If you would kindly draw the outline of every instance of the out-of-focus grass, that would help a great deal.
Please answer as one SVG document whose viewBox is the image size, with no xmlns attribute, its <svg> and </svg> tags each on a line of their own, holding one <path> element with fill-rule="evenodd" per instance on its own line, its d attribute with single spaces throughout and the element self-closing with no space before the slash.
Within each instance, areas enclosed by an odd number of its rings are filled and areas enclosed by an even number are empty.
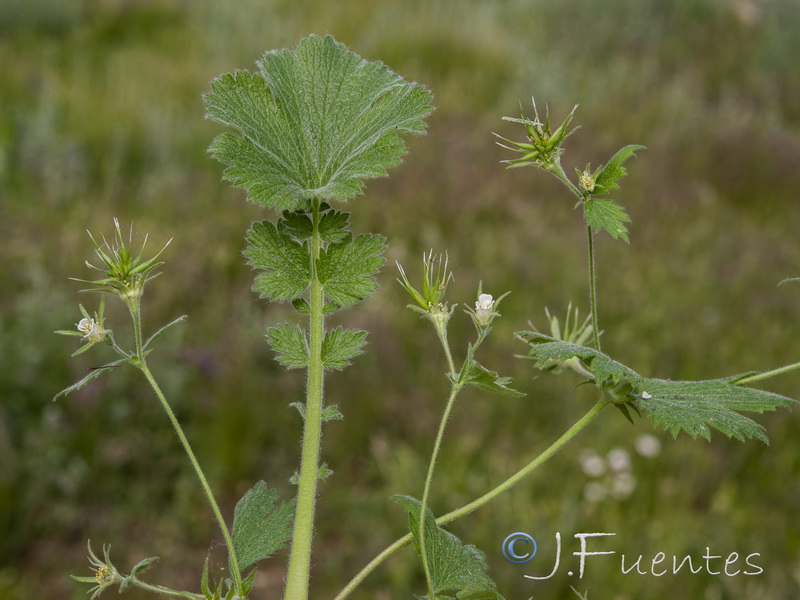
<svg viewBox="0 0 800 600">
<path fill-rule="evenodd" d="M 190 321 L 166 340 L 152 360 L 229 513 L 238 496 L 260 477 L 291 495 L 287 480 L 295 468 L 300 425 L 289 404 L 302 394 L 302 375 L 281 372 L 262 340 L 266 325 L 288 317 L 285 309 L 256 301 L 240 253 L 249 221 L 272 216 L 242 202 L 242 193 L 220 182 L 221 169 L 204 152 L 218 128 L 204 120 L 200 95 L 218 73 L 249 67 L 265 49 L 292 46 L 310 32 L 331 33 L 356 51 L 432 88 L 438 106 L 427 137 L 411 140 L 407 162 L 352 203 L 354 228 L 389 235 L 389 265 L 398 258 L 413 272 L 426 249 L 448 250 L 456 275 L 450 300 L 471 303 L 479 279 L 493 294 L 512 290 L 483 361 L 511 375 L 529 396 L 519 401 L 466 394 L 448 430 L 432 501 L 438 513 L 477 496 L 526 462 L 588 408 L 593 393 L 565 378 L 534 378 L 528 362 L 509 358 L 525 350 L 510 337 L 530 319 L 542 326 L 544 305 L 560 312 L 570 299 L 586 305 L 584 233 L 568 197 L 543 173 L 522 169 L 504 172 L 491 132 L 520 137 L 500 116 L 516 115 L 532 94 L 558 118 L 578 102 L 580 130 L 568 140 L 567 166 L 599 165 L 624 143 L 645 144 L 617 195 L 634 220 L 631 246 L 598 238 L 600 310 L 605 349 L 645 374 L 676 378 L 721 376 L 798 360 L 798 286 L 775 284 L 800 270 L 795 174 L 800 154 L 799 16 L 793 0 L 605 1 L 548 1 L 454 2 L 167 1 L 11 1 L 0 6 L 0 55 L 4 69 L 0 98 L 0 286 L 0 453 L 0 598 L 85 597 L 66 574 L 85 572 L 84 542 L 109 543 L 121 568 L 154 553 L 163 557 L 153 576 L 195 589 L 204 555 L 222 561 L 212 522 L 164 418 L 141 381 L 123 370 L 54 405 L 48 399 L 104 357 L 67 358 L 74 346 L 49 332 L 78 321 L 79 286 L 68 281 L 92 255 L 85 231 L 110 232 L 112 215 L 149 234 L 153 246 L 173 237 L 163 275 L 147 290 L 146 317 L 153 327 L 186 312 Z M 587 479 L 577 462 L 581 449 L 628 448 L 650 425 L 607 414 L 527 483 L 452 528 L 468 542 L 482 547 L 505 597 L 561 597 L 576 580 L 562 574 L 538 584 L 521 577 L 546 568 L 509 565 L 498 546 L 510 531 L 528 530 L 543 544 L 557 532 L 612 531 L 628 555 L 760 552 L 764 573 L 755 577 L 621 575 L 615 563 L 592 563 L 578 589 L 590 588 L 590 597 L 787 598 L 796 596 L 800 574 L 800 530 L 791 510 L 800 490 L 796 414 L 762 416 L 774 443 L 697 442 L 660 435 L 663 451 L 656 459 L 634 459 L 635 492 L 626 499 L 593 504 L 581 496 Z M 330 596 L 375 553 L 404 531 L 404 518 L 388 498 L 393 493 L 418 494 L 446 388 L 443 361 L 432 333 L 410 310 L 387 265 L 380 293 L 341 319 L 371 332 L 369 350 L 350 370 L 330 376 L 328 397 L 347 417 L 326 427 L 324 458 L 337 474 L 322 485 L 313 583 L 316 596 Z M 369 578 L 357 598 L 395 598 L 421 589 L 415 558 L 406 550 Z M 281 558 L 263 569 L 258 597 L 281 587 Z M 797 375 L 770 383 L 775 390 L 798 398 Z M 455 348 L 466 343 L 471 327 L 464 316 L 452 333 Z M 125 315 L 117 310 L 110 326 L 124 328 Z"/>
</svg>

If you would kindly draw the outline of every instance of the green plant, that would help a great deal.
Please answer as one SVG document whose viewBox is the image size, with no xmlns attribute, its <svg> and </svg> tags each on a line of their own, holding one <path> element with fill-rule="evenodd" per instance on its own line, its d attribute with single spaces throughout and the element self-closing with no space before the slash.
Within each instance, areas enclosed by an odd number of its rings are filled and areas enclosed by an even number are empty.
<svg viewBox="0 0 800 600">
<path fill-rule="evenodd" d="M 88 547 L 94 575 L 75 579 L 92 584 L 92 599 L 114 584 L 122 591 L 134 586 L 169 596 L 200 599 L 245 598 L 251 593 L 258 563 L 291 542 L 285 596 L 289 600 L 308 598 L 318 481 L 333 473 L 320 459 L 323 423 L 343 417 L 337 406 L 324 401 L 325 372 L 345 368 L 364 349 L 366 331 L 326 327 L 326 317 L 363 301 L 378 289 L 374 277 L 384 263 L 385 238 L 378 234 L 352 234 L 348 214 L 333 206 L 361 194 L 365 179 L 384 175 L 405 153 L 402 135 L 424 133 L 424 119 L 432 110 L 430 93 L 421 85 L 406 82 L 379 63 L 367 63 L 330 37 L 310 36 L 295 49 L 269 52 L 258 62 L 258 73 L 240 71 L 217 78 L 205 98 L 209 118 L 233 129 L 214 140 L 211 153 L 227 166 L 224 177 L 248 191 L 248 200 L 278 212 L 278 220 L 255 222 L 247 234 L 246 260 L 258 271 L 253 288 L 263 300 L 291 304 L 308 326 L 284 323 L 269 328 L 266 338 L 282 366 L 306 371 L 306 401 L 292 403 L 305 424 L 295 498 L 281 503 L 265 482 L 258 482 L 237 502 L 232 527 L 227 524 L 188 440 L 148 366 L 147 357 L 155 340 L 184 318 L 175 319 L 144 340 L 141 307 L 144 285 L 155 276 L 163 249 L 150 258 L 131 253 L 117 222 L 112 242 L 95 243 L 102 278 L 86 282 L 93 290 L 118 297 L 128 308 L 134 330 L 134 349 L 120 347 L 106 321 L 103 301 L 92 315 L 82 305 L 77 331 L 58 331 L 84 340 L 76 355 L 103 343 L 120 357 L 98 368 L 56 396 L 61 397 L 126 364 L 138 369 L 149 383 L 172 424 L 196 474 L 224 538 L 228 553 L 228 577 L 210 583 L 207 563 L 200 581 L 201 594 L 146 583 L 137 577 L 155 564 L 156 558 L 144 559 L 125 576 L 112 564 L 107 546 L 101 559 Z M 504 294 L 495 299 L 478 283 L 475 306 L 465 309 L 476 332 L 458 365 L 447 334 L 457 305 L 448 303 L 445 292 L 452 278 L 446 255 L 424 255 L 422 283 L 417 287 L 399 264 L 400 283 L 412 298 L 410 308 L 431 323 L 443 350 L 450 387 L 419 499 L 403 494 L 394 499 L 407 514 L 410 532 L 386 548 L 345 585 L 336 598 L 345 599 L 387 557 L 411 542 L 422 564 L 428 599 L 482 600 L 502 598 L 490 576 L 484 554 L 442 527 L 488 503 L 537 469 L 608 407 L 615 406 L 627 419 L 645 413 L 675 436 L 681 431 L 708 439 L 712 428 L 737 439 L 756 438 L 767 441 L 765 430 L 740 411 L 762 412 L 793 404 L 792 399 L 745 385 L 800 367 L 800 362 L 770 371 L 702 381 L 675 381 L 645 377 L 600 351 L 594 236 L 603 231 L 627 242 L 630 219 L 622 206 L 607 196 L 627 173 L 623 165 L 644 147 L 627 145 L 597 169 L 576 170 L 576 183 L 567 176 L 560 162 L 575 109 L 554 129 L 547 114 L 542 122 L 534 104 L 534 116 L 508 119 L 524 126 L 526 141 L 516 142 L 503 138 L 503 146 L 522 155 L 508 162 L 510 167 L 535 166 L 552 174 L 569 190 L 582 210 L 587 233 L 590 318 L 581 324 L 569 308 L 564 325 L 548 314 L 552 335 L 527 330 L 516 333 L 539 370 L 572 371 L 599 389 L 596 402 L 572 427 L 510 477 L 479 497 L 437 518 L 429 508 L 436 464 L 448 422 L 460 392 L 467 387 L 508 396 L 521 396 L 509 379 L 481 365 L 475 355 L 492 330 Z"/>
</svg>

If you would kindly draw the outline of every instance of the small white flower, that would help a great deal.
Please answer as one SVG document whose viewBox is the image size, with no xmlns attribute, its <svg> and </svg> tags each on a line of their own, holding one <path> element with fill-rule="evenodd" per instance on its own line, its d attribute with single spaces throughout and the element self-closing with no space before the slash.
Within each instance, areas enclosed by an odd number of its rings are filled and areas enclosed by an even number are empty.
<svg viewBox="0 0 800 600">
<path fill-rule="evenodd" d="M 481 294 L 476 302 L 475 315 L 478 322 L 482 325 L 488 325 L 490 322 L 493 314 L 494 298 L 489 294 Z"/>
<path fill-rule="evenodd" d="M 85 334 L 83 338 L 93 342 L 101 340 L 105 332 L 95 320 L 96 319 L 83 318 L 77 325 L 78 331 Z"/>
<path fill-rule="evenodd" d="M 493 306 L 494 302 L 493 297 L 489 294 L 481 294 L 476 304 L 476 309 L 485 310 L 490 310 Z"/>
</svg>

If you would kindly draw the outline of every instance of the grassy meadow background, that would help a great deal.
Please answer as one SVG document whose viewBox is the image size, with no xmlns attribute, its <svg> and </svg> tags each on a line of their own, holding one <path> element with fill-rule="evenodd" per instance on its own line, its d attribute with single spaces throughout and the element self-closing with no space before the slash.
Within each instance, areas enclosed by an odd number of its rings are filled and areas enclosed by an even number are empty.
<svg viewBox="0 0 800 600">
<path fill-rule="evenodd" d="M 97 297 L 77 294 L 92 247 L 85 230 L 111 235 L 113 216 L 148 237 L 152 250 L 172 238 L 162 275 L 149 286 L 143 312 L 149 331 L 184 313 L 190 320 L 165 338 L 150 359 L 227 511 L 260 478 L 290 498 L 301 423 L 289 403 L 301 399 L 304 374 L 279 369 L 262 338 L 267 325 L 294 317 L 283 307 L 256 300 L 240 252 L 251 220 L 274 217 L 220 180 L 222 168 L 205 151 L 220 127 L 203 119 L 202 95 L 215 75 L 252 65 L 268 49 L 294 46 L 308 33 L 332 34 L 359 54 L 424 84 L 436 94 L 428 135 L 412 139 L 405 163 L 349 204 L 355 232 L 384 232 L 390 243 L 379 294 L 336 319 L 370 331 L 368 351 L 349 369 L 328 378 L 327 401 L 338 403 L 346 419 L 326 426 L 322 456 L 336 474 L 321 484 L 312 587 L 314 598 L 330 598 L 374 555 L 405 531 L 405 517 L 389 498 L 397 492 L 420 496 L 426 463 L 447 390 L 443 357 L 431 328 L 410 311 L 395 278 L 395 259 L 417 274 L 423 251 L 448 251 L 455 275 L 450 302 L 472 303 L 479 280 L 494 295 L 510 290 L 494 333 L 481 350 L 482 363 L 513 376 L 525 399 L 464 393 L 446 435 L 431 502 L 438 514 L 478 496 L 529 461 L 591 406 L 595 392 L 568 375 L 536 377 L 512 333 L 533 323 L 544 329 L 544 306 L 561 315 L 570 300 L 586 314 L 585 231 L 571 200 L 552 177 L 533 169 L 504 170 L 492 132 L 520 139 L 520 130 L 501 120 L 536 98 L 558 120 L 580 103 L 564 162 L 567 169 L 605 162 L 622 144 L 645 144 L 616 197 L 632 216 L 631 245 L 598 236 L 599 311 L 605 350 L 645 375 L 676 379 L 723 376 L 800 361 L 800 284 L 776 284 L 799 273 L 800 11 L 796 0 L 497 0 L 313 1 L 301 0 L 3 0 L 0 12 L 0 599 L 86 598 L 85 589 L 67 576 L 87 573 L 85 546 L 111 544 L 113 561 L 123 571 L 146 556 L 163 557 L 147 579 L 197 591 L 201 564 L 209 554 L 214 574 L 225 563 L 222 543 L 198 486 L 156 401 L 133 370 L 121 370 L 54 404 L 49 398 L 104 360 L 103 349 L 70 359 L 76 340 L 51 334 L 79 321 L 78 302 L 96 308 Z M 572 597 L 569 584 L 599 600 L 687 598 L 693 600 L 794 599 L 800 589 L 800 410 L 759 416 L 773 443 L 673 439 L 641 418 L 633 426 L 612 410 L 514 491 L 452 526 L 455 533 L 486 551 L 491 573 L 507 600 Z M 621 575 L 617 557 L 590 559 L 583 581 L 561 572 L 546 582 L 522 577 L 550 572 L 555 531 L 563 535 L 567 562 L 575 532 L 616 532 L 604 548 L 636 556 L 760 553 L 761 575 Z M 594 499 L 580 461 L 588 450 L 604 456 L 614 448 L 629 451 L 636 486 L 629 495 Z M 407 548 L 371 575 L 353 597 L 386 600 L 419 594 L 422 580 L 416 559 Z M 511 565 L 499 553 L 503 537 L 520 529 L 535 535 L 542 555 L 527 565 Z M 262 565 L 253 598 L 278 598 L 286 553 Z M 473 331 L 459 310 L 451 325 L 454 349 L 461 356 Z M 662 451 L 650 459 L 635 453 L 634 440 L 654 431 Z M 768 382 L 776 391 L 800 399 L 799 373 Z M 107 323 L 124 340 L 128 317 L 110 302 Z"/>
</svg>

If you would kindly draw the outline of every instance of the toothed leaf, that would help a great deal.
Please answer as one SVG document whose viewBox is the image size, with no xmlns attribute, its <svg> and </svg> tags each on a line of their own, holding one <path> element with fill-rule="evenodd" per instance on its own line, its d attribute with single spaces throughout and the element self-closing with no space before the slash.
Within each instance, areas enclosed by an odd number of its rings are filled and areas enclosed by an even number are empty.
<svg viewBox="0 0 800 600">
<path fill-rule="evenodd" d="M 465 373 L 462 374 L 462 382 L 486 391 L 497 393 L 510 396 L 521 397 L 525 394 L 507 386 L 513 381 L 508 377 L 501 377 L 497 372 L 489 370 L 473 360 Z"/>
<path fill-rule="evenodd" d="M 793 399 L 767 391 L 748 387 L 739 384 L 748 374 L 742 374 L 722 379 L 695 381 L 676 381 L 643 377 L 625 365 L 594 349 L 564 342 L 536 332 L 521 332 L 517 335 L 531 345 L 529 353 L 541 367 L 550 360 L 566 361 L 576 357 L 582 361 L 595 377 L 595 382 L 600 388 L 612 384 L 620 388 L 619 396 L 630 400 L 617 405 L 623 407 L 630 405 L 636 412 L 640 407 L 651 416 L 655 425 L 660 425 L 674 436 L 682 431 L 695 438 L 699 436 L 709 440 L 711 428 L 744 442 L 746 438 L 754 438 L 769 443 L 764 427 L 736 411 L 761 413 L 797 404 Z M 631 417 L 627 410 L 622 410 L 625 417 Z"/>
<path fill-rule="evenodd" d="M 471 545 L 464 545 L 456 536 L 436 525 L 432 512 L 426 507 L 424 518 L 425 538 L 425 546 L 429 571 L 432 579 L 435 598 L 451 598 L 476 600 L 480 598 L 489 598 L 493 600 L 502 600 L 502 596 L 495 591 L 495 584 L 487 574 L 488 567 L 484 553 Z M 421 511 L 421 502 L 409 496 L 398 495 L 393 498 L 408 514 L 410 530 L 412 534 L 413 544 L 420 557 L 419 536 L 419 519 Z"/>
<path fill-rule="evenodd" d="M 584 217 L 587 224 L 596 232 L 603 230 L 607 232 L 615 239 L 621 239 L 629 243 L 628 229 L 625 224 L 632 222 L 624 208 L 609 198 L 603 198 L 591 197 L 583 203 Z"/>
<path fill-rule="evenodd" d="M 729 437 L 743 442 L 747 438 L 755 438 L 769 444 L 764 426 L 735 411 L 743 411 L 761 413 L 797 404 L 793 399 L 770 392 L 743 386 L 734 383 L 743 376 L 739 375 L 727 378 L 701 381 L 674 381 L 658 379 L 644 379 L 638 388 L 639 405 L 650 414 L 655 424 L 661 426 L 675 437 L 681 430 L 695 438 L 700 437 L 710 440 L 710 428 L 715 429 Z"/>
<path fill-rule="evenodd" d="M 615 189 L 619 188 L 617 181 L 627 175 L 627 171 L 622 165 L 629 159 L 634 156 L 637 151 L 646 148 L 640 145 L 627 145 L 618 151 L 600 171 L 595 179 L 595 187 L 593 191 L 594 194 L 603 194 Z"/>
<path fill-rule="evenodd" d="M 317 273 L 325 294 L 333 302 L 340 307 L 349 306 L 366 298 L 379 287 L 374 277 L 386 260 L 381 255 L 387 246 L 384 236 L 373 234 L 363 234 L 353 239 L 347 238 L 343 242 L 329 245 L 322 253 L 319 259 Z"/>
<path fill-rule="evenodd" d="M 223 174 L 227 179 L 248 191 L 248 200 L 280 210 L 308 209 L 311 198 L 345 200 L 361 193 L 364 179 L 386 175 L 386 169 L 399 163 L 406 150 L 401 135 L 425 132 L 424 118 L 432 111 L 430 93 L 419 84 L 406 82 L 381 63 L 366 61 L 329 36 L 322 38 L 313 35 L 301 41 L 296 50 L 277 50 L 266 53 L 257 63 L 258 73 L 242 71 L 221 76 L 212 82 L 212 92 L 205 95 L 208 117 L 232 128 L 235 133 L 222 134 L 212 144 L 211 153 L 228 167 Z"/>
<path fill-rule="evenodd" d="M 267 298 L 276 302 L 292 301 L 298 298 L 310 284 L 310 268 L 307 248 L 280 231 L 269 221 L 255 222 L 246 237 L 248 245 L 244 252 L 249 264 L 263 272 L 256 276 L 253 289 L 258 292 L 261 298 Z"/>
<path fill-rule="evenodd" d="M 277 353 L 276 360 L 281 364 L 290 368 L 302 368 L 308 366 L 309 360 L 309 353 L 308 344 L 305 332 L 298 326 L 294 326 L 284 323 L 267 329 L 267 339 L 273 350 Z"/>
<path fill-rule="evenodd" d="M 322 349 L 322 358 L 323 366 L 328 369 L 343 369 L 350 365 L 350 360 L 364 351 L 362 349 L 366 342 L 367 331 L 351 329 L 344 329 L 337 327 L 336 329 L 326 332 L 323 342 Z"/>
<path fill-rule="evenodd" d="M 240 499 L 235 508 L 232 537 L 240 572 L 246 571 L 258 562 L 284 547 L 292 538 L 295 499 L 282 503 L 278 503 L 276 490 L 268 489 L 265 481 L 259 481 Z"/>
</svg>

